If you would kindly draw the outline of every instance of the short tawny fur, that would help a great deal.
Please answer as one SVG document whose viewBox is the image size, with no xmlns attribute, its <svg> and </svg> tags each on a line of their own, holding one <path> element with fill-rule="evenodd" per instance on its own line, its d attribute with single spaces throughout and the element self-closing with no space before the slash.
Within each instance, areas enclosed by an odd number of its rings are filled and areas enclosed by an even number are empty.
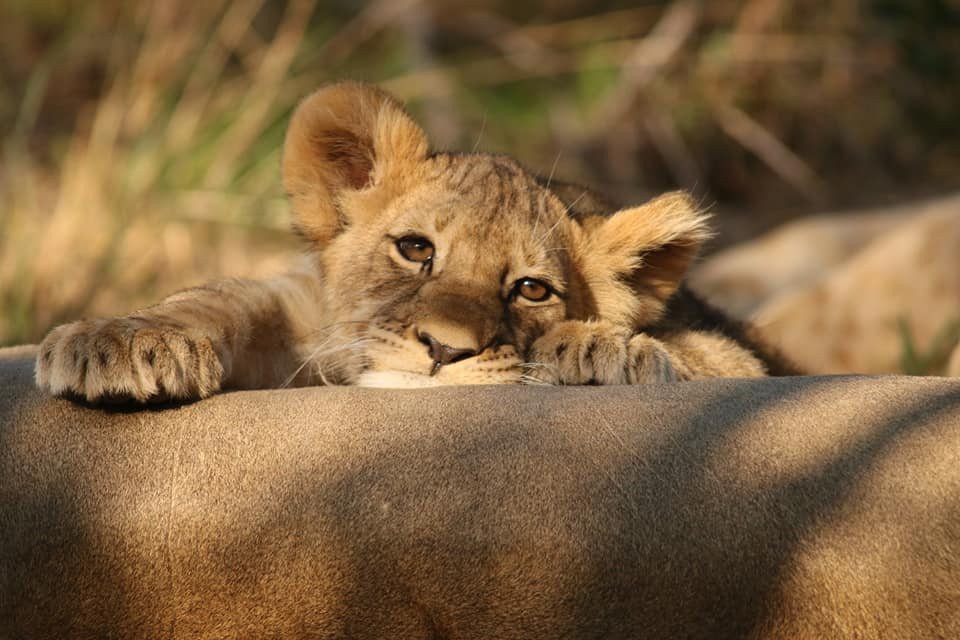
<svg viewBox="0 0 960 640">
<path fill-rule="evenodd" d="M 54 394 L 77 395 L 91 401 L 201 398 L 226 388 L 257 388 L 315 384 L 353 384 L 381 386 L 506 383 L 613 384 L 723 376 L 747 377 L 789 372 L 773 355 L 699 302 L 680 284 L 709 230 L 706 216 L 682 193 L 670 193 L 637 207 L 613 211 L 602 197 L 569 184 L 552 184 L 502 155 L 431 152 L 425 134 L 394 98 L 369 84 L 343 83 L 322 88 L 299 105 L 286 136 L 282 173 L 298 228 L 311 250 L 289 274 L 266 282 L 231 280 L 181 292 L 152 307 L 121 318 L 81 321 L 55 328 L 43 342 L 37 360 L 36 383 Z M 412 260 L 399 249 L 402 238 L 428 240 L 432 253 L 428 262 Z M 548 297 L 536 301 L 518 294 L 519 284 L 529 277 L 548 288 Z M 432 341 L 460 357 L 439 358 Z"/>
</svg>

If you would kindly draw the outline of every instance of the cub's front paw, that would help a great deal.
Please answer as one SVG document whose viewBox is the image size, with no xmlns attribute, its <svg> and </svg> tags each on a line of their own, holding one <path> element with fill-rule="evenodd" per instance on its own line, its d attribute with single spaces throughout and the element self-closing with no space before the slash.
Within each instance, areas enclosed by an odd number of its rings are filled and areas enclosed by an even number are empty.
<svg viewBox="0 0 960 640">
<path fill-rule="evenodd" d="M 207 397 L 218 390 L 224 377 L 224 368 L 210 338 L 188 328 L 137 317 L 82 321 L 56 327 L 42 342 L 36 361 L 36 381 L 39 387 L 57 395 L 76 395 L 92 402 L 133 400 L 139 402 Z"/>
<path fill-rule="evenodd" d="M 586 384 L 626 384 L 628 330 L 604 321 L 563 321 L 554 326 L 532 344 L 529 355 L 530 376 L 545 383 L 573 385 Z"/>
<path fill-rule="evenodd" d="M 644 334 L 637 334 L 630 338 L 627 347 L 627 379 L 629 384 L 638 384 L 654 382 L 673 382 L 681 379 L 665 346 L 661 341 Z"/>
<path fill-rule="evenodd" d="M 666 348 L 660 341 L 643 334 L 634 335 L 626 328 L 603 321 L 565 321 L 556 325 L 532 344 L 529 356 L 530 377 L 545 383 L 570 385 L 585 384 L 633 384 L 662 381 L 674 381 L 679 379 Z"/>
</svg>

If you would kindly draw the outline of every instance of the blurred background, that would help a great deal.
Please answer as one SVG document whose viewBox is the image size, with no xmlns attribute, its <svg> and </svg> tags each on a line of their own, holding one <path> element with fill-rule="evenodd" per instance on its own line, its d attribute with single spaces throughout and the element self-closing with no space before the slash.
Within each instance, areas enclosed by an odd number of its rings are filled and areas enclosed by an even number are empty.
<svg viewBox="0 0 960 640">
<path fill-rule="evenodd" d="M 177 289 L 220 275 L 259 275 L 279 270 L 300 247 L 291 235 L 279 177 L 280 148 L 286 121 L 297 100 L 322 83 L 346 77 L 377 82 L 407 101 L 438 147 L 510 152 L 534 170 L 597 187 L 627 204 L 678 186 L 692 191 L 718 214 L 714 251 L 810 212 L 911 201 L 960 188 L 960 0 L 781 0 L 625 2 L 598 0 L 376 0 L 94 1 L 0 0 L 0 133 L 0 345 L 36 341 L 54 324 L 86 315 L 123 313 Z"/>
</svg>

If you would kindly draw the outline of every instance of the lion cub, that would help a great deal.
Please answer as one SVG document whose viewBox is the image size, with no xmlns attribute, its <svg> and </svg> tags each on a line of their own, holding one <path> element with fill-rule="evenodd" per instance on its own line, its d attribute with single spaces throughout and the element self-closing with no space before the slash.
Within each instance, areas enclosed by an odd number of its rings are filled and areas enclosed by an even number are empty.
<svg viewBox="0 0 960 640">
<path fill-rule="evenodd" d="M 229 280 L 177 293 L 157 305 L 120 318 L 85 320 L 57 327 L 43 340 L 36 363 L 36 384 L 55 394 L 74 395 L 90 400 L 153 400 L 202 398 L 226 388 L 258 388 L 318 384 L 405 386 L 488 383 L 628 384 L 719 376 L 753 376 L 788 372 L 778 359 L 680 286 L 688 266 L 709 233 L 706 217 L 683 193 L 668 194 L 643 205 L 612 212 L 604 211 L 599 197 L 567 185 L 549 185 L 507 156 L 432 152 L 423 131 L 394 98 L 371 85 L 345 83 L 324 87 L 303 101 L 292 118 L 284 146 L 283 179 L 299 229 L 311 250 L 290 273 L 270 281 Z"/>
</svg>

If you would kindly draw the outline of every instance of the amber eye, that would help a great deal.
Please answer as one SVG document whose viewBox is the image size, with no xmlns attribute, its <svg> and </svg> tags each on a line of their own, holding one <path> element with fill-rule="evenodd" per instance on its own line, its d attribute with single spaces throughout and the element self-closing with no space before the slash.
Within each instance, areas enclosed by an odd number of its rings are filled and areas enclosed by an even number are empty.
<svg viewBox="0 0 960 640">
<path fill-rule="evenodd" d="M 540 302 L 549 298 L 552 292 L 549 286 L 538 280 L 531 278 L 522 278 L 515 283 L 514 290 L 517 294 L 533 302 Z"/>
<path fill-rule="evenodd" d="M 418 236 L 406 236 L 396 241 L 396 246 L 401 255 L 406 259 L 412 262 L 427 263 L 431 261 L 434 255 L 434 247 L 430 241 L 425 238 Z"/>
</svg>

